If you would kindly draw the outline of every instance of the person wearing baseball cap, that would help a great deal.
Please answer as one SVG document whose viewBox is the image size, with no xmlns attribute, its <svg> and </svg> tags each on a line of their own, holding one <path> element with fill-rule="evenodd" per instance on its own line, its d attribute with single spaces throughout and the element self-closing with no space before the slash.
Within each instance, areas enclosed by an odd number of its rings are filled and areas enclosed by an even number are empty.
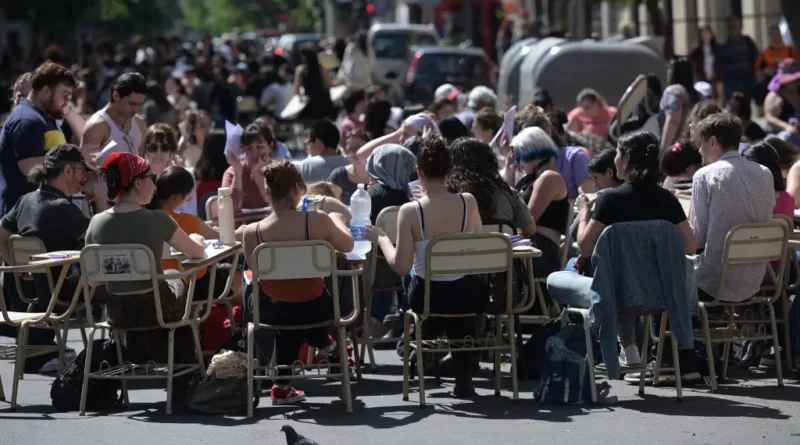
<svg viewBox="0 0 800 445">
<path fill-rule="evenodd" d="M 765 120 L 774 132 L 783 133 L 782 138 L 785 140 L 790 137 L 796 138 L 800 137 L 800 105 L 800 66 L 795 59 L 784 59 L 779 65 L 777 74 L 773 78 L 768 86 L 769 91 L 764 104 Z"/>
<path fill-rule="evenodd" d="M 14 264 L 10 251 L 9 241 L 11 236 L 15 234 L 28 237 L 36 237 L 41 241 L 48 252 L 75 250 L 80 250 L 83 246 L 83 240 L 91 219 L 69 198 L 88 184 L 87 175 L 91 175 L 91 169 L 86 163 L 80 150 L 77 146 L 69 144 L 59 144 L 50 149 L 43 158 L 43 163 L 31 169 L 27 179 L 37 186 L 37 189 L 22 196 L 8 213 L 0 220 L 0 253 L 8 264 Z M 38 301 L 36 310 L 45 311 L 52 296 L 46 274 L 35 274 L 33 283 Z M 29 345 L 45 345 L 54 344 L 52 331 L 45 329 L 31 329 L 29 333 Z M 64 280 L 59 296 L 60 301 L 69 303 L 79 283 L 79 276 L 70 275 Z M 95 199 L 98 211 L 104 210 L 109 206 L 104 192 L 97 187 L 93 187 L 95 194 L 87 194 Z M 53 368 L 52 363 L 48 362 L 39 365 L 40 372 Z M 59 276 L 61 268 L 52 268 L 52 276 Z M 14 282 L 7 279 L 5 283 Z"/>
</svg>

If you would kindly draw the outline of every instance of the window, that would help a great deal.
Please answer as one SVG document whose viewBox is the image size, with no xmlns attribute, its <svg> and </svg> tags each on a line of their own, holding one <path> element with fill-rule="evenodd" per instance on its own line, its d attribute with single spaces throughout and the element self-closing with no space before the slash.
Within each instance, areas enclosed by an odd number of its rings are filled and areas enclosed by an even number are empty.
<svg viewBox="0 0 800 445">
<path fill-rule="evenodd" d="M 423 46 L 436 45 L 437 41 L 435 37 L 427 34 L 416 34 L 405 32 L 382 32 L 374 34 L 372 42 L 372 49 L 377 59 L 406 59 L 408 55 L 407 51 L 410 46 L 417 45 Z"/>
<path fill-rule="evenodd" d="M 376 59 L 406 59 L 409 43 L 409 34 L 400 32 L 396 33 L 385 32 L 383 33 L 377 33 L 373 36 L 372 47 Z"/>
<path fill-rule="evenodd" d="M 453 77 L 458 78 L 465 77 L 473 79 L 483 79 L 488 78 L 488 70 L 485 61 L 480 57 L 471 55 L 451 54 L 429 54 L 422 57 L 418 66 L 418 75 L 437 77 Z"/>
</svg>

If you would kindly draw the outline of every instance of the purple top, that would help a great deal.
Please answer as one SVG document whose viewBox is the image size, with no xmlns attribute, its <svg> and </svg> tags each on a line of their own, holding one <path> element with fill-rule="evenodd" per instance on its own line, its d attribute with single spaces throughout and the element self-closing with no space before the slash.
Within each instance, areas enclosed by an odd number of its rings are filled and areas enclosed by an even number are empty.
<svg viewBox="0 0 800 445">
<path fill-rule="evenodd" d="M 568 199 L 575 199 L 578 195 L 578 185 L 589 176 L 588 166 L 589 158 L 585 151 L 581 147 L 569 146 L 560 150 L 556 163 L 556 167 L 565 180 L 568 190 Z"/>
</svg>

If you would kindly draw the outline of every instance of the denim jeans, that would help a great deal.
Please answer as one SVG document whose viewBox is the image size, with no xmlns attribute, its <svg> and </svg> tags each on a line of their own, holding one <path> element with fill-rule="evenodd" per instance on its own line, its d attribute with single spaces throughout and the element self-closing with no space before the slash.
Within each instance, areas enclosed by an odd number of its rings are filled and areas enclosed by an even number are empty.
<svg viewBox="0 0 800 445">
<path fill-rule="evenodd" d="M 555 272 L 549 275 L 547 281 L 547 289 L 550 297 L 561 304 L 572 307 L 589 309 L 591 306 L 591 292 L 592 278 L 582 276 L 569 270 L 571 267 L 574 271 L 574 259 L 568 263 L 567 271 Z M 619 335 L 622 341 L 635 340 L 635 318 L 622 318 L 619 322 Z"/>
</svg>

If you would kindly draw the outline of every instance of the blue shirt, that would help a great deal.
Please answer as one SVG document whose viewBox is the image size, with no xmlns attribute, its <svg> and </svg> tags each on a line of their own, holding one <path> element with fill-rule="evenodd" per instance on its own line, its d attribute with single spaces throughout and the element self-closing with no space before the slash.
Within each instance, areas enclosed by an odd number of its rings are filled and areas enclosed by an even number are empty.
<svg viewBox="0 0 800 445">
<path fill-rule="evenodd" d="M 35 186 L 27 182 L 26 176 L 28 172 L 22 172 L 17 163 L 26 159 L 44 156 L 45 152 L 54 146 L 65 143 L 66 139 L 54 119 L 42 112 L 26 99 L 22 99 L 19 104 L 8 117 L 0 134 L 0 216 L 7 214 L 20 198 L 25 194 L 35 190 Z"/>
<path fill-rule="evenodd" d="M 744 82 L 754 81 L 755 77 L 754 64 L 758 57 L 759 53 L 752 39 L 746 36 L 743 36 L 736 40 L 730 38 L 722 45 L 720 45 L 715 56 L 715 67 L 722 73 L 723 82 L 746 81 Z"/>
</svg>

